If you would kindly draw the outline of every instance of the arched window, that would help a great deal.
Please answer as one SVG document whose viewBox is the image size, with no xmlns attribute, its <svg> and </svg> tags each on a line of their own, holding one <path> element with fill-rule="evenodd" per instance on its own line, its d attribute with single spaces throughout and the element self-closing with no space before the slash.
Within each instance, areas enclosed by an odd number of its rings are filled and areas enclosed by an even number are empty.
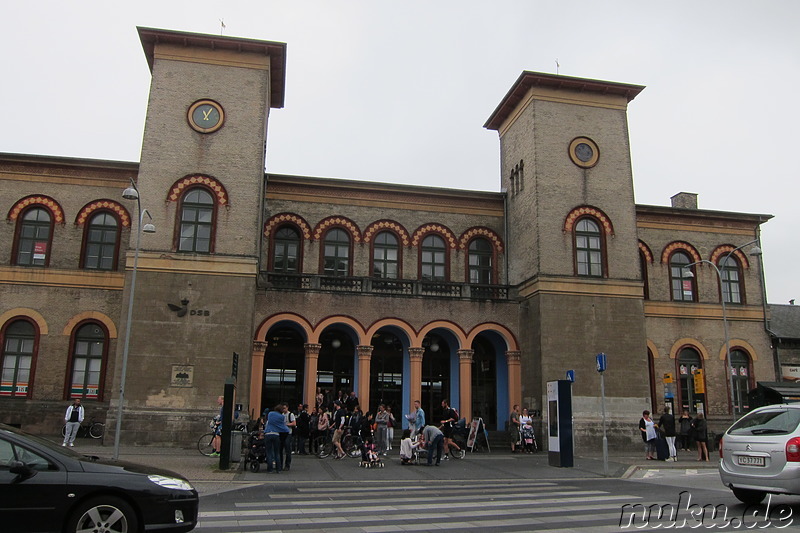
<svg viewBox="0 0 800 533">
<path fill-rule="evenodd" d="M 294 228 L 290 226 L 283 226 L 275 232 L 274 239 L 272 270 L 276 272 L 288 274 L 294 274 L 300 272 L 300 247 L 301 241 L 299 232 Z"/>
<path fill-rule="evenodd" d="M 179 233 L 178 252 L 210 253 L 212 249 L 212 238 L 214 226 L 214 216 L 215 204 L 212 196 L 206 189 L 197 187 L 190 190 L 184 194 L 181 204 L 180 235 Z"/>
<path fill-rule="evenodd" d="M 643 284 L 643 296 L 645 300 L 650 299 L 649 290 L 648 262 L 645 254 L 640 251 L 639 253 L 640 261 L 640 266 Z"/>
<path fill-rule="evenodd" d="M 730 356 L 731 368 L 727 369 L 731 373 L 733 386 L 734 412 L 740 414 L 750 410 L 749 406 L 748 392 L 751 388 L 750 371 L 751 366 L 749 357 L 743 350 L 731 350 Z"/>
<path fill-rule="evenodd" d="M 350 272 L 350 237 L 348 233 L 342 229 L 338 228 L 334 228 L 326 233 L 324 241 L 324 262 L 323 264 L 324 274 L 328 276 L 348 276 Z"/>
<path fill-rule="evenodd" d="M 25 211 L 18 222 L 15 264 L 22 266 L 47 266 L 49 262 L 49 256 L 53 226 L 51 213 L 43 207 L 34 207 Z"/>
<path fill-rule="evenodd" d="M 720 271 L 721 283 L 722 297 L 726 303 L 730 303 L 739 304 L 743 303 L 741 281 L 742 279 L 740 265 L 737 259 L 732 255 L 720 260 L 719 267 Z"/>
<path fill-rule="evenodd" d="M 575 242 L 577 273 L 580 276 L 603 277 L 603 261 L 602 234 L 600 230 L 600 226 L 593 220 L 589 218 L 581 218 L 575 226 Z"/>
<path fill-rule="evenodd" d="M 684 252 L 679 251 L 672 254 L 670 258 L 670 270 L 671 296 L 673 301 L 695 301 L 695 280 L 688 265 L 692 263 L 690 257 Z"/>
<path fill-rule="evenodd" d="M 75 334 L 73 344 L 71 358 L 72 366 L 70 386 L 68 397 L 95 400 L 102 399 L 102 384 L 103 364 L 106 352 L 107 338 L 106 332 L 99 324 L 89 323 L 80 327 Z"/>
<path fill-rule="evenodd" d="M 685 409 L 692 413 L 698 412 L 698 408 L 703 407 L 704 413 L 704 396 L 705 384 L 703 379 L 702 362 L 700 354 L 694 348 L 683 348 L 679 354 L 677 362 L 678 366 L 678 373 L 680 388 L 680 395 L 681 409 Z"/>
<path fill-rule="evenodd" d="M 446 248 L 444 239 L 437 235 L 427 235 L 422 242 L 421 249 L 420 270 L 422 279 L 428 281 L 446 281 Z"/>
<path fill-rule="evenodd" d="M 399 276 L 399 247 L 397 238 L 391 231 L 382 231 L 374 238 L 373 247 L 373 276 L 378 278 L 391 279 L 397 279 Z"/>
<path fill-rule="evenodd" d="M 115 216 L 108 212 L 100 212 L 92 216 L 86 227 L 84 235 L 84 241 L 83 268 L 97 270 L 116 270 L 118 254 L 119 232 L 119 225 Z"/>
<path fill-rule="evenodd" d="M 0 396 L 7 397 L 27 397 L 31 387 L 31 374 L 36 338 L 36 331 L 33 325 L 25 320 L 17 320 L 9 325 L 6 329 L 3 336 L 2 375 L 0 382 Z"/>
<path fill-rule="evenodd" d="M 479 238 L 475 238 L 469 243 L 468 252 L 469 283 L 476 284 L 493 284 L 493 255 L 494 251 L 492 245 L 487 239 Z"/>
</svg>

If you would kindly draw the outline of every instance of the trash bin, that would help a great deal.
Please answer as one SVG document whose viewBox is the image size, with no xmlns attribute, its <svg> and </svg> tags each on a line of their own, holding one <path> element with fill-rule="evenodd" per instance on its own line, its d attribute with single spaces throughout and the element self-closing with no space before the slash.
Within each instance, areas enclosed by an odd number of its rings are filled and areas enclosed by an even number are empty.
<svg viewBox="0 0 800 533">
<path fill-rule="evenodd" d="M 231 431 L 231 433 L 230 462 L 241 462 L 243 440 L 245 433 L 244 431 L 235 431 L 237 430 Z"/>
</svg>

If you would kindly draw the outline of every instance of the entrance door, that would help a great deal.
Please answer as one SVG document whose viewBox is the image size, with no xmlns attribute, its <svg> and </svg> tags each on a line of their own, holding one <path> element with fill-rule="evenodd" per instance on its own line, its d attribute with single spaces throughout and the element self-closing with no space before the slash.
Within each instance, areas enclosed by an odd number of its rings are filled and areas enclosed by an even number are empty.
<svg viewBox="0 0 800 533">
<path fill-rule="evenodd" d="M 346 394 L 353 390 L 354 376 L 355 347 L 349 336 L 342 332 L 331 330 L 324 333 L 320 339 L 321 348 L 318 358 L 317 385 L 330 400 L 332 409 L 332 401 L 336 399 L 338 391 L 342 391 Z"/>
<path fill-rule="evenodd" d="M 454 401 L 449 398 L 450 390 L 450 348 L 444 340 L 438 337 L 431 336 L 431 341 L 424 351 L 422 365 L 422 394 L 421 403 L 426 415 L 426 422 L 436 424 L 442 415 L 441 403 L 443 399 L 450 399 L 451 405 Z"/>
<path fill-rule="evenodd" d="M 277 328 L 267 335 L 268 346 L 265 357 L 264 385 L 262 391 L 261 413 L 266 408 L 271 409 L 280 402 L 285 402 L 292 407 L 302 402 L 303 393 L 305 357 L 304 341 L 298 332 L 290 328 Z"/>
<path fill-rule="evenodd" d="M 472 416 L 483 418 L 484 424 L 488 427 L 496 427 L 497 421 L 497 373 L 496 354 L 493 346 L 483 338 L 477 337 L 473 343 L 472 384 Z"/>
<path fill-rule="evenodd" d="M 402 346 L 396 336 L 390 333 L 381 334 L 374 340 L 370 366 L 371 380 L 369 406 L 362 406 L 362 410 L 376 411 L 378 405 L 383 404 L 387 405 L 396 415 L 403 412 L 402 397 L 403 376 L 402 372 L 403 358 Z"/>
</svg>

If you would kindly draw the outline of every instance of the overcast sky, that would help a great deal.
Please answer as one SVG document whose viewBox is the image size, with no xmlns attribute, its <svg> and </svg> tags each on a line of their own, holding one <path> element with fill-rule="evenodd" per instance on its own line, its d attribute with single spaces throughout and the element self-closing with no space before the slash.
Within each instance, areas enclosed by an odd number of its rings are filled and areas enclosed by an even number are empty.
<svg viewBox="0 0 800 533">
<path fill-rule="evenodd" d="M 224 35 L 287 42 L 286 107 L 272 111 L 270 122 L 267 167 L 269 172 L 494 191 L 499 190 L 499 144 L 496 132 L 481 127 L 523 69 L 555 73 L 558 59 L 560 74 L 643 85 L 647 87 L 628 108 L 637 204 L 668 205 L 670 196 L 682 191 L 698 193 L 700 208 L 775 215 L 763 228 L 763 246 L 769 302 L 784 304 L 800 295 L 800 240 L 791 228 L 800 228 L 797 203 L 800 143 L 800 2 L 794 1 L 471 1 L 202 1 L 142 0 L 135 2 L 41 0 L 36 2 L 4 2 L 0 87 L 4 124 L 0 134 L 0 151 L 138 162 L 150 79 L 135 26 L 218 34 L 224 19 Z"/>
</svg>

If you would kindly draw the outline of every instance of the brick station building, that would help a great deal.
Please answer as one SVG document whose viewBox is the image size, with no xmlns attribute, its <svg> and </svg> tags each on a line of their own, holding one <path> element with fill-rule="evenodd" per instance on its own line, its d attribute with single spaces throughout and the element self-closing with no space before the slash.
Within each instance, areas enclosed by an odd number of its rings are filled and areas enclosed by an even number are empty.
<svg viewBox="0 0 800 533">
<path fill-rule="evenodd" d="M 230 373 L 233 351 L 239 354 L 236 399 L 252 417 L 281 400 L 314 404 L 315 390 L 355 390 L 365 411 L 384 401 L 400 416 L 419 398 L 429 414 L 447 397 L 465 418 L 481 417 L 490 429 L 503 430 L 512 404 L 543 410 L 547 383 L 574 369 L 573 404 L 577 449 L 595 448 L 601 431 L 595 353 L 607 353 L 606 398 L 612 446 L 638 443 L 637 422 L 643 409 L 661 409 L 666 393 L 675 409 L 704 410 L 713 425 L 730 419 L 732 383 L 738 408 L 747 407 L 744 392 L 758 380 L 775 380 L 775 366 L 765 325 L 766 309 L 760 258 L 748 256 L 749 241 L 757 241 L 768 215 L 701 210 L 694 194 L 678 193 L 668 207 L 635 204 L 626 108 L 644 87 L 523 71 L 483 126 L 499 133 L 502 172 L 497 193 L 264 173 L 269 111 L 284 106 L 285 43 L 140 28 L 139 35 L 153 76 L 139 163 L 0 153 L 1 211 L 7 223 L 0 235 L 0 337 L 3 341 L 0 420 L 40 434 L 56 432 L 69 399 L 81 396 L 89 416 L 115 423 L 136 243 L 140 238 L 127 368 L 122 442 L 189 442 L 203 430 Z M 735 376 L 729 379 L 723 322 L 724 297 Z M 141 206 L 121 196 L 132 180 L 140 193 Z M 141 221 L 155 225 L 155 233 L 139 232 Z"/>
</svg>

